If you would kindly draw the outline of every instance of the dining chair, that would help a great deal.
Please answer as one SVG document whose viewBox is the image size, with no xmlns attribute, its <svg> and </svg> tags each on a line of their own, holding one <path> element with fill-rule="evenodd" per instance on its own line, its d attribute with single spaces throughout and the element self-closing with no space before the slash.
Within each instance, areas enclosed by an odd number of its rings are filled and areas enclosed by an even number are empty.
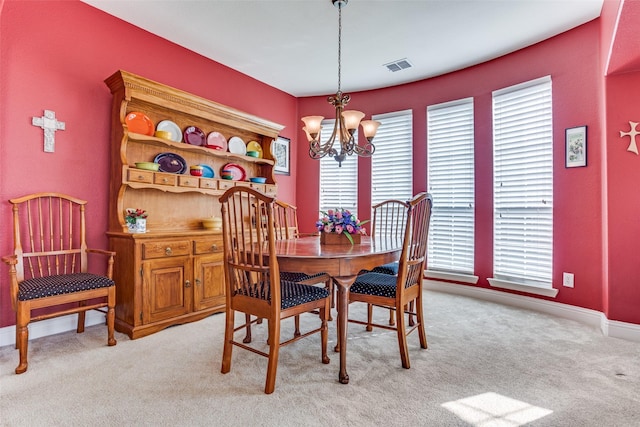
<svg viewBox="0 0 640 427">
<path fill-rule="evenodd" d="M 383 237 L 399 243 L 403 241 L 407 217 L 408 203 L 401 200 L 389 199 L 372 206 L 371 237 Z M 397 261 L 374 267 L 371 271 L 373 272 L 397 276 L 399 264 Z M 395 322 L 394 310 L 389 310 L 389 325 L 393 326 Z M 367 308 L 368 318 L 371 322 L 373 306 L 370 303 Z M 367 330 L 372 331 L 371 326 L 367 326 Z M 413 324 L 413 317 L 408 320 Z"/>
<path fill-rule="evenodd" d="M 227 289 L 226 296 L 226 323 L 221 373 L 230 373 L 232 358 L 232 348 L 236 346 L 268 358 L 267 374 L 264 392 L 268 394 L 274 392 L 279 351 L 281 347 L 318 332 L 321 336 L 321 363 L 330 363 L 327 355 L 328 317 L 330 309 L 330 294 L 325 288 L 281 280 L 275 245 L 274 199 L 252 188 L 238 186 L 227 190 L 220 198 L 222 214 L 225 276 Z M 281 320 L 315 311 L 320 313 L 320 326 L 316 328 L 280 343 Z M 259 319 L 266 319 L 268 324 L 268 352 L 263 351 L 258 346 L 236 340 L 233 334 Z M 235 326 L 235 311 L 245 313 L 245 323 Z M 253 321 L 247 315 L 257 317 Z"/>
<path fill-rule="evenodd" d="M 366 322 L 355 319 L 347 319 L 350 322 L 397 331 L 398 341 L 403 368 L 410 369 L 410 364 L 406 336 L 418 328 L 421 349 L 427 349 L 427 342 L 424 323 L 422 297 L 423 285 L 423 274 L 426 262 L 426 254 L 432 203 L 432 197 L 427 193 L 419 193 L 408 202 L 407 217 L 398 271 L 397 275 L 369 272 L 358 276 L 350 289 L 349 296 L 349 303 L 358 302 L 389 308 L 396 312 L 396 326 L 372 323 L 370 318 Z M 416 316 L 417 320 L 415 324 L 407 328 L 405 324 L 405 314 Z"/>
<path fill-rule="evenodd" d="M 86 239 L 85 207 L 87 202 L 61 193 L 37 193 L 9 200 L 13 213 L 13 231 L 14 253 L 1 259 L 9 266 L 9 281 L 11 301 L 16 314 L 16 347 L 19 352 L 19 364 L 15 370 L 16 374 L 24 373 L 28 366 L 28 326 L 32 322 L 70 314 L 78 313 L 77 333 L 84 332 L 86 311 L 106 307 L 107 341 L 108 346 L 116 345 L 114 334 L 116 287 L 112 277 L 115 252 L 87 248 Z M 106 257 L 106 275 L 89 273 L 89 254 L 98 254 Z"/>
</svg>

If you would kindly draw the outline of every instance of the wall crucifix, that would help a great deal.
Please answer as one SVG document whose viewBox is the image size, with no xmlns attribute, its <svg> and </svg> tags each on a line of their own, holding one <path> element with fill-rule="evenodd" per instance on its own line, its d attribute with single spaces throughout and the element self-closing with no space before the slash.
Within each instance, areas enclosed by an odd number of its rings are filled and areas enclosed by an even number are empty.
<svg viewBox="0 0 640 427">
<path fill-rule="evenodd" d="M 41 117 L 32 117 L 32 125 L 41 127 L 44 131 L 44 152 L 55 152 L 55 132 L 58 130 L 65 130 L 65 123 L 57 120 L 55 116 L 55 112 L 50 110 L 44 110 L 44 115 Z"/>
</svg>

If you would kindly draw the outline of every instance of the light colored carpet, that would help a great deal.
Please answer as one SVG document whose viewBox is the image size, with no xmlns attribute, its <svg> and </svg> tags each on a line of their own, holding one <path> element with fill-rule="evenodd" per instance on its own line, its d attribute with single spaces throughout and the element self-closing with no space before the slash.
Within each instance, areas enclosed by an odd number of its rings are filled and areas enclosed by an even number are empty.
<svg viewBox="0 0 640 427">
<path fill-rule="evenodd" d="M 235 347 L 231 373 L 220 374 L 224 313 L 198 322 L 174 327 L 135 341 L 117 333 L 118 346 L 106 347 L 106 327 L 92 325 L 84 334 L 66 333 L 31 341 L 28 372 L 20 376 L 13 373 L 19 357 L 11 346 L 0 348 L 0 424 L 4 426 L 108 426 L 119 425 L 187 426 L 372 426 L 376 425 L 407 426 L 640 426 L 640 344 L 603 336 L 598 330 L 569 320 L 451 294 L 426 291 L 425 309 L 429 350 L 420 350 L 416 332 L 409 337 L 411 370 L 401 368 L 395 332 L 377 329 L 369 334 L 361 325 L 349 324 L 348 363 L 349 385 L 337 383 L 339 356 L 331 351 L 331 364 L 321 364 L 318 334 L 281 349 L 276 389 L 272 395 L 263 394 L 267 359 Z M 254 343 L 266 342 L 266 324 L 254 328 Z M 351 314 L 365 315 L 364 305 L 351 305 Z M 335 323 L 330 326 L 331 349 L 335 343 Z M 282 335 L 292 333 L 292 321 L 287 321 Z M 303 318 L 303 326 L 317 321 L 316 317 Z M 376 316 L 386 320 L 388 312 L 379 310 Z"/>
</svg>

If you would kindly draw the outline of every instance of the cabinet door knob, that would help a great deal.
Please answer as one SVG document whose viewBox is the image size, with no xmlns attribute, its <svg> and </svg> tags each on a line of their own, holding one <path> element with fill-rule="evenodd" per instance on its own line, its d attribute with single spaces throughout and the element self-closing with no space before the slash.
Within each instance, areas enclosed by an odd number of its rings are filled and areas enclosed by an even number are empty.
<svg viewBox="0 0 640 427">
<path fill-rule="evenodd" d="M 168 256 L 171 256 L 172 255 L 172 251 L 171 247 L 167 247 L 165 250 L 165 254 Z"/>
<path fill-rule="evenodd" d="M 191 284 L 189 280 L 188 279 L 185 283 L 185 287 L 188 288 L 192 285 Z"/>
<path fill-rule="evenodd" d="M 195 281 L 196 285 L 200 285 L 201 283 L 200 279 L 198 278 L 196 278 Z"/>
</svg>

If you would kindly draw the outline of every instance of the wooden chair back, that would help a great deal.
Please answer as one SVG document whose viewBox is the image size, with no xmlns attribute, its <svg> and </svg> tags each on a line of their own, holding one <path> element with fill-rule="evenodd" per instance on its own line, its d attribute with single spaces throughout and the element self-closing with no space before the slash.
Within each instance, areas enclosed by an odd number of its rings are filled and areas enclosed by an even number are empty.
<svg viewBox="0 0 640 427">
<path fill-rule="evenodd" d="M 13 216 L 14 254 L 17 260 L 16 267 L 17 283 L 27 279 L 87 271 L 87 266 L 85 209 L 86 201 L 58 193 L 38 193 L 10 200 Z M 18 291 L 17 287 L 12 287 L 11 292 L 14 309 Z"/>
<path fill-rule="evenodd" d="M 371 237 L 381 236 L 385 236 L 396 239 L 400 242 L 404 235 L 407 218 L 408 203 L 398 200 L 387 200 L 372 206 L 372 218 Z"/>
<path fill-rule="evenodd" d="M 298 221 L 297 214 L 297 207 L 280 200 L 275 200 L 274 205 L 274 221 L 275 225 L 274 229 L 275 233 L 275 239 L 278 240 L 290 239 L 299 237 Z"/>
<path fill-rule="evenodd" d="M 426 263 L 426 257 L 428 241 L 428 236 L 432 206 L 432 198 L 430 194 L 424 192 L 416 195 L 408 202 L 408 206 L 402 253 L 399 262 L 399 266 L 397 282 L 398 291 L 402 294 L 408 289 L 417 285 L 421 285 Z"/>
</svg>

